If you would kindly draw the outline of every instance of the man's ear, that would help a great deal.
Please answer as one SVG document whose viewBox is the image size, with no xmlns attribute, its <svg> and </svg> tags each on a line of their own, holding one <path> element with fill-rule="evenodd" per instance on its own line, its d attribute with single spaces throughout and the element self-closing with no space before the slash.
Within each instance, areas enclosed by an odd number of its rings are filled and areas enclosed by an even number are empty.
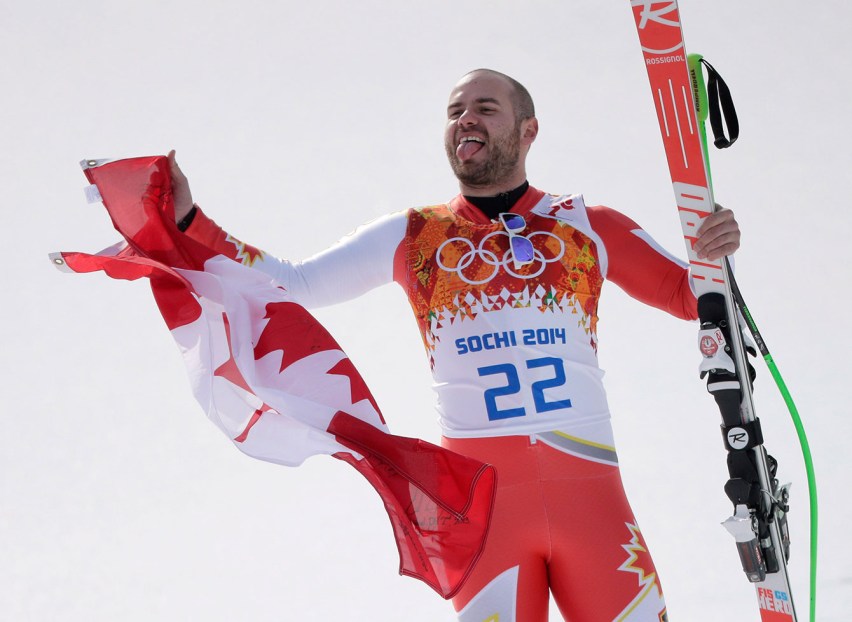
<svg viewBox="0 0 852 622">
<path fill-rule="evenodd" d="M 521 139 L 524 144 L 531 145 L 537 136 L 538 132 L 538 121 L 534 116 L 529 119 L 522 121 L 521 130 Z"/>
</svg>

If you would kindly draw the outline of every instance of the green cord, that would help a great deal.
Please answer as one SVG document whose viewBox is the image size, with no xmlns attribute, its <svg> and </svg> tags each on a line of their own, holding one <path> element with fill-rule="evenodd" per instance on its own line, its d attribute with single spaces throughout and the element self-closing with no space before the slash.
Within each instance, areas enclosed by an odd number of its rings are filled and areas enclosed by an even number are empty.
<svg viewBox="0 0 852 622">
<path fill-rule="evenodd" d="M 765 362 L 786 404 L 794 424 L 802 451 L 807 476 L 810 505 L 810 589 L 809 612 L 811 622 L 815 622 L 818 536 L 818 499 L 815 473 L 809 444 L 802 420 L 792 397 L 776 365 L 738 288 L 734 282 L 734 290 L 738 305 L 749 328 L 759 348 Z"/>
<path fill-rule="evenodd" d="M 810 513 L 810 562 L 809 585 L 810 589 L 809 612 L 810 621 L 815 622 L 818 536 L 818 509 L 816 479 L 810 448 L 804 426 L 792 397 L 765 343 L 749 310 L 734 280 L 731 284 L 737 304 L 749 329 L 758 345 L 764 360 L 786 404 L 794 424 L 802 451 L 808 482 Z M 712 188 L 709 155 L 705 124 L 708 114 L 707 92 L 704 80 L 700 54 L 688 54 L 687 61 L 692 81 L 694 101 L 696 106 L 697 120 L 707 175 L 708 182 Z"/>
</svg>

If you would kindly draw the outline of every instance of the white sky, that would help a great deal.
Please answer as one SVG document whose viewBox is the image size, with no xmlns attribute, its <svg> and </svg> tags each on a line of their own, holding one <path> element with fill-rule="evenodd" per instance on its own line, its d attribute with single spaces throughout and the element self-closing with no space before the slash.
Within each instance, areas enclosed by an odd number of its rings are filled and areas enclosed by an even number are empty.
<svg viewBox="0 0 852 622">
<path fill-rule="evenodd" d="M 4 397 L 0 452 L 0 619 L 41 621 L 170 620 L 350 620 L 426 622 L 453 620 L 452 608 L 419 582 L 397 576 L 397 550 L 378 498 L 351 468 L 330 458 L 316 458 L 294 470 L 245 458 L 206 420 L 190 394 L 179 355 L 143 284 L 58 273 L 46 259 L 51 250 L 97 251 L 117 240 L 102 207 L 85 204 L 80 158 L 155 155 L 175 146 L 197 201 L 232 233 L 275 254 L 296 259 L 320 250 L 361 222 L 396 209 L 445 201 L 457 190 L 442 151 L 441 130 L 447 93 L 460 74 L 483 65 L 507 72 L 526 84 L 536 100 L 542 131 L 527 163 L 532 184 L 551 192 L 585 192 L 588 204 L 605 203 L 630 214 L 672 252 L 684 253 L 652 104 L 628 2 L 390 2 L 133 1 L 5 2 L 0 3 L 0 158 L 5 199 L 2 291 Z M 820 621 L 845 621 L 852 576 L 848 563 L 850 395 L 849 260 L 850 83 L 844 72 L 852 5 L 843 1 L 681 0 L 688 50 L 703 52 L 731 85 L 743 133 L 735 148 L 712 154 L 717 200 L 735 209 L 745 236 L 736 264 L 741 287 L 803 414 L 816 462 L 822 509 Z M 644 308 L 609 285 L 600 308 L 599 338 L 626 486 L 661 575 L 672 621 L 758 620 L 752 589 L 742 574 L 732 540 L 718 524 L 731 512 L 721 487 L 727 478 L 715 406 L 697 377 L 696 327 Z M 438 441 L 429 377 L 417 332 L 401 291 L 391 285 L 358 301 L 317 313 L 363 372 L 396 433 Z M 761 362 L 757 401 L 768 448 L 781 461 L 781 480 L 793 482 L 793 576 L 802 620 L 807 612 L 807 486 L 792 424 Z"/>
</svg>

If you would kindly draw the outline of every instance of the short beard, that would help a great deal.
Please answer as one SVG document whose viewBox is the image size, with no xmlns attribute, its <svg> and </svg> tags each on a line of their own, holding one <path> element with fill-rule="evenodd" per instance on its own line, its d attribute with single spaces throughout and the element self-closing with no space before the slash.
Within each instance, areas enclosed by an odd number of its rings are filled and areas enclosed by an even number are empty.
<svg viewBox="0 0 852 622">
<path fill-rule="evenodd" d="M 515 127 L 508 137 L 489 143 L 489 158 L 485 161 L 477 164 L 461 163 L 456 155 L 456 145 L 449 142 L 444 145 L 450 165 L 457 179 L 463 184 L 470 187 L 479 188 L 489 187 L 512 175 L 516 169 L 520 158 L 520 139 L 521 121 L 516 121 Z"/>
</svg>

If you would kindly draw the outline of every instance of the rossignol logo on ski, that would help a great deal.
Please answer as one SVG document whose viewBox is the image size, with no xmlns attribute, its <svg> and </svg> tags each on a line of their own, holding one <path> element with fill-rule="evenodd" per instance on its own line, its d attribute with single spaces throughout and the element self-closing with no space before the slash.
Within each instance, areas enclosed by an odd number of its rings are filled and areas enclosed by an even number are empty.
<svg viewBox="0 0 852 622">
<path fill-rule="evenodd" d="M 646 58 L 646 64 L 653 64 L 675 62 L 680 62 L 684 60 L 682 54 L 671 56 L 665 56 L 683 48 L 677 2 L 668 1 L 662 2 L 650 0 L 630 0 L 635 15 L 638 7 L 640 10 L 637 16 L 637 27 L 645 32 L 643 36 L 643 44 L 646 40 L 654 47 L 643 45 L 642 49 L 647 53 L 657 55 L 662 58 Z"/>
<path fill-rule="evenodd" d="M 749 436 L 747 431 L 743 428 L 739 427 L 728 429 L 727 435 L 728 445 L 735 450 L 740 450 L 746 448 L 749 443 Z"/>
</svg>

